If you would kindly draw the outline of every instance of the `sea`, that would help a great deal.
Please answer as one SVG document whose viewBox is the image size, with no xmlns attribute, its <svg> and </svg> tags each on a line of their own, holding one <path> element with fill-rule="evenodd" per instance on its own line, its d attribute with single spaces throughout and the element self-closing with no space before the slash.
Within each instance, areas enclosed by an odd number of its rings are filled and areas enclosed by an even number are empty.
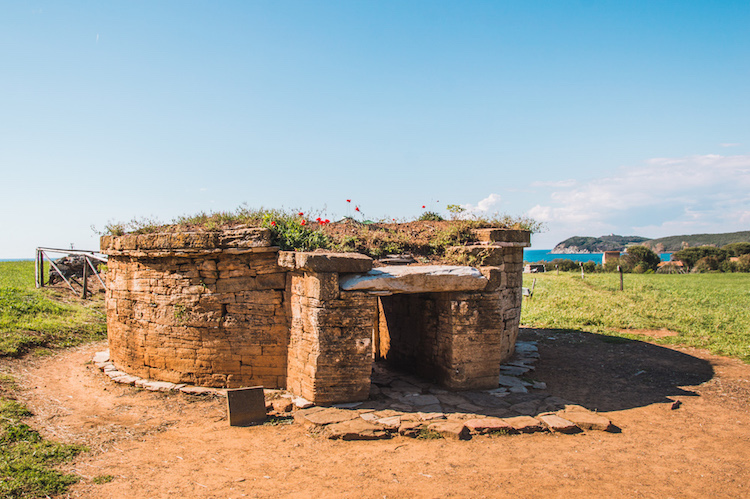
<svg viewBox="0 0 750 499">
<path fill-rule="evenodd" d="M 562 254 L 553 254 L 550 249 L 534 249 L 524 248 L 524 261 L 533 263 L 534 262 L 548 262 L 557 259 L 573 260 L 579 262 L 587 262 L 591 261 L 597 264 L 601 264 L 602 262 L 603 253 L 584 253 Z M 662 261 L 670 261 L 672 253 L 661 253 L 660 257 Z"/>
</svg>

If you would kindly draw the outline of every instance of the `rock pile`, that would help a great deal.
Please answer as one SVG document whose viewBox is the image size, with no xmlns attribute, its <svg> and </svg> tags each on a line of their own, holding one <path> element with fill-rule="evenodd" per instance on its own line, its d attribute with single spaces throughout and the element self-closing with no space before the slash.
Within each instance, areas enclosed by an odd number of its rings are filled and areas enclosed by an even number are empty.
<svg viewBox="0 0 750 499">
<path fill-rule="evenodd" d="M 88 265 L 84 256 L 67 256 L 55 260 L 55 264 L 66 279 L 70 279 L 72 277 L 79 278 L 83 278 L 83 268 Z M 58 272 L 54 267 L 50 266 L 48 274 L 48 280 L 49 284 L 53 284 L 64 281 Z M 89 273 L 91 272 L 89 268 Z"/>
</svg>

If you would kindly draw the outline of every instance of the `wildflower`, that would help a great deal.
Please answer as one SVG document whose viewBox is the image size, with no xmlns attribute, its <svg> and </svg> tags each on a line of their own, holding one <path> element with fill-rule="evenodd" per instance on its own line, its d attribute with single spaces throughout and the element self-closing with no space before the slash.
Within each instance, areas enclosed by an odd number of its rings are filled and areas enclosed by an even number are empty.
<svg viewBox="0 0 750 499">
<path fill-rule="evenodd" d="M 358 206 L 356 208 L 355 206 L 355 211 L 360 212 L 360 210 Z"/>
<path fill-rule="evenodd" d="M 330 220 L 329 219 L 325 219 L 324 222 L 325 224 L 329 224 L 330 222 Z"/>
<path fill-rule="evenodd" d="M 347 199 L 347 201 L 346 199 L 347 203 L 351 203 L 351 199 Z"/>
<path fill-rule="evenodd" d="M 306 223 L 307 222 L 303 219 L 302 218 L 300 225 L 304 226 Z"/>
<path fill-rule="evenodd" d="M 270 224 L 275 227 L 276 226 L 276 222 L 275 221 L 271 221 Z"/>
<path fill-rule="evenodd" d="M 426 206 L 424 205 L 423 204 L 421 208 L 424 209 L 425 209 Z"/>
<path fill-rule="evenodd" d="M 322 219 L 320 218 L 322 217 L 317 217 L 316 220 L 320 225 Z"/>
<path fill-rule="evenodd" d="M 304 214 L 303 212 L 299 212 L 298 215 L 298 216 L 302 217 Z"/>
</svg>

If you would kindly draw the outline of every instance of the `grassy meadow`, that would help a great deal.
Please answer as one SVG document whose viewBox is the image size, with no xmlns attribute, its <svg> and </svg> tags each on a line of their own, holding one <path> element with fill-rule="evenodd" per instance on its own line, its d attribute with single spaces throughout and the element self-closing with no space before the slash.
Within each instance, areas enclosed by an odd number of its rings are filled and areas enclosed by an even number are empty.
<svg viewBox="0 0 750 499">
<path fill-rule="evenodd" d="M 91 300 L 80 300 L 68 290 L 45 289 L 39 290 L 35 289 L 33 261 L 20 261 L 18 262 L 0 262 L 0 356 L 16 356 L 39 347 L 66 347 L 105 337 L 106 330 L 101 297 L 94 296 Z"/>
<path fill-rule="evenodd" d="M 74 296 L 69 290 L 35 289 L 34 276 L 34 262 L 22 261 L 18 262 L 0 262 L 0 357 L 14 357 L 32 351 L 39 354 L 58 348 L 71 346 L 103 337 L 106 331 L 101 297 L 85 301 Z M 69 485 L 78 481 L 78 476 L 57 471 L 56 465 L 70 459 L 85 449 L 79 446 L 61 444 L 43 439 L 36 431 L 22 421 L 30 414 L 27 408 L 15 400 L 15 386 L 10 376 L 0 373 L 0 498 L 47 497 L 64 493 Z"/>
<path fill-rule="evenodd" d="M 624 274 L 624 291 L 619 291 L 619 274 L 611 273 L 587 274 L 583 280 L 579 272 L 524 274 L 524 287 L 530 287 L 536 278 L 535 292 L 532 299 L 524 298 L 522 324 L 534 327 L 578 330 L 637 339 L 643 337 L 628 334 L 622 330 L 633 329 L 657 330 L 664 329 L 680 333 L 676 336 L 658 338 L 657 342 L 705 348 L 714 353 L 734 357 L 750 364 L 750 275 L 737 273 L 677 274 Z"/>
</svg>

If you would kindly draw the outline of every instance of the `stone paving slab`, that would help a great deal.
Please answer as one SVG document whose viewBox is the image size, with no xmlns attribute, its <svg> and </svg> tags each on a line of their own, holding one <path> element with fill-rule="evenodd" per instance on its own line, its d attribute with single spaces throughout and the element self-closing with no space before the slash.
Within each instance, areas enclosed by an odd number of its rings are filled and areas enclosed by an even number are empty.
<svg viewBox="0 0 750 499">
<path fill-rule="evenodd" d="M 353 440 L 366 440 L 387 439 L 392 437 L 392 433 L 381 426 L 376 425 L 359 418 L 328 425 L 325 428 L 325 433 L 330 439 Z"/>
<path fill-rule="evenodd" d="M 475 418 L 464 422 L 464 426 L 473 434 L 484 434 L 494 432 L 503 432 L 510 433 L 516 431 L 513 427 L 503 419 L 494 417 L 489 417 L 487 418 Z"/>
<path fill-rule="evenodd" d="M 510 434 L 549 431 L 561 434 L 583 431 L 611 431 L 613 427 L 609 419 L 565 399 L 545 393 L 546 383 L 537 381 L 530 382 L 508 374 L 526 369 L 533 370 L 537 355 L 536 345 L 529 342 L 518 342 L 514 358 L 503 366 L 497 389 L 478 391 L 448 391 L 411 376 L 393 372 L 381 364 L 375 364 L 373 368 L 371 399 L 364 402 L 337 404 L 331 407 L 314 406 L 310 401 L 281 390 L 264 390 L 268 399 L 267 407 L 275 415 L 292 415 L 296 423 L 306 425 L 329 438 L 345 440 L 363 440 L 387 438 L 394 436 L 421 437 L 428 428 L 446 438 L 468 439 L 473 435 L 496 433 Z M 145 380 L 119 370 L 109 358 L 108 352 L 98 352 L 95 363 L 113 381 L 132 384 L 146 389 L 158 391 L 177 390 L 190 395 L 225 394 L 227 390 Z"/>
<path fill-rule="evenodd" d="M 544 425 L 548 427 L 550 431 L 555 432 L 568 434 L 580 432 L 580 428 L 574 423 L 568 420 L 553 414 L 549 414 L 547 415 L 540 415 L 538 418 Z"/>
<path fill-rule="evenodd" d="M 572 406 L 572 408 L 567 408 L 563 411 L 558 412 L 557 415 L 572 422 L 580 428 L 584 430 L 610 431 L 613 427 L 609 419 L 579 406 Z"/>
<path fill-rule="evenodd" d="M 461 440 L 465 440 L 469 438 L 469 431 L 466 427 L 463 422 L 447 421 L 439 421 L 428 425 L 428 430 L 436 432 L 446 438 Z"/>
<path fill-rule="evenodd" d="M 532 433 L 544 430 L 541 422 L 537 419 L 529 416 L 519 416 L 515 417 L 507 418 L 503 420 L 519 432 L 524 433 Z"/>
</svg>

